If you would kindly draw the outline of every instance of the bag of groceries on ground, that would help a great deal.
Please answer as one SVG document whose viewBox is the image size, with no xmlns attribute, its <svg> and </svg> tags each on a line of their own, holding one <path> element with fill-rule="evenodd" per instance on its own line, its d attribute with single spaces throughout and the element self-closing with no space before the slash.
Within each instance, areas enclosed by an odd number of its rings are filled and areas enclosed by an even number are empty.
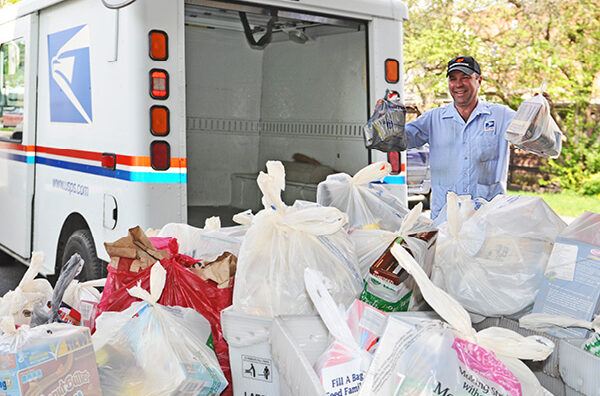
<svg viewBox="0 0 600 396">
<path fill-rule="evenodd" d="M 517 147 L 526 151 L 531 152 L 546 158 L 557 158 L 561 152 L 563 135 L 550 113 L 550 105 L 541 93 L 533 97 L 524 101 L 519 107 L 513 119 L 507 128 L 505 134 L 505 138 Z M 540 92 L 545 92 L 545 82 L 540 90 Z"/>
<path fill-rule="evenodd" d="M 492 327 L 477 332 L 472 328 L 469 315 L 456 300 L 434 285 L 413 257 L 399 245 L 392 247 L 392 253 L 405 270 L 415 279 L 426 301 L 446 322 L 426 319 L 412 323 L 390 316 L 386 327 L 380 340 L 373 360 L 360 390 L 360 396 L 414 395 L 419 396 L 442 395 L 473 395 L 486 394 L 502 396 L 540 396 L 548 394 L 534 375 L 520 359 L 543 360 L 553 351 L 554 345 L 549 339 L 537 336 L 524 337 L 509 329 Z"/>
<path fill-rule="evenodd" d="M 304 268 L 318 269 L 329 281 L 334 300 L 347 306 L 359 295 L 362 285 L 354 246 L 346 230 L 347 216 L 335 208 L 321 206 L 315 203 L 298 201 L 292 206 L 285 205 L 281 199 L 281 192 L 285 187 L 285 175 L 283 165 L 277 161 L 268 161 L 267 166 L 268 173 L 261 172 L 257 180 L 259 186 L 263 194 L 263 204 L 265 208 L 256 214 L 241 246 L 237 269 L 233 298 L 233 310 L 251 315 L 271 317 L 284 314 L 307 314 L 315 312 L 304 286 Z"/>
<path fill-rule="evenodd" d="M 348 215 L 350 231 L 357 229 L 381 229 L 391 231 L 397 231 L 404 217 L 408 214 L 409 210 L 404 204 L 381 185 L 376 183 L 390 174 L 392 168 L 389 163 L 383 161 L 371 164 L 362 169 L 353 176 L 343 173 L 329 175 L 326 180 L 320 183 L 317 188 L 317 202 L 321 205 L 335 207 Z"/>
<path fill-rule="evenodd" d="M 334 395 L 345 390 L 347 395 L 350 390 L 359 389 L 372 360 L 373 354 L 377 347 L 377 342 L 383 331 L 387 320 L 386 314 L 366 303 L 356 299 L 344 314 L 340 310 L 331 297 L 325 285 L 323 277 L 318 271 L 307 268 L 304 275 L 306 289 L 319 314 L 334 340 L 317 360 L 314 367 L 327 395 Z M 338 378 L 343 378 L 342 382 Z"/>
<path fill-rule="evenodd" d="M 498 195 L 489 202 L 481 200 L 479 209 L 475 210 L 475 203 L 467 196 L 459 196 L 449 191 L 446 206 L 447 220 L 438 227 L 440 231 L 432 275 L 433 282 L 459 301 L 463 307 L 470 312 L 485 316 L 497 316 L 517 314 L 533 304 L 544 277 L 544 272 L 548 262 L 554 241 L 566 224 L 540 197 L 528 196 Z"/>
<path fill-rule="evenodd" d="M 404 219 L 399 229 L 394 232 L 383 230 L 355 229 L 349 234 L 356 247 L 362 276 L 365 280 L 365 285 L 360 299 L 383 311 L 394 312 L 413 310 L 422 300 L 420 293 L 413 280 L 402 268 L 390 252 L 391 247 L 397 243 L 405 247 L 425 271 L 430 276 L 432 271 L 438 231 L 433 225 L 431 220 L 421 216 L 422 204 L 418 203 Z"/>
<path fill-rule="evenodd" d="M 363 128 L 364 139 L 366 148 L 387 152 L 402 151 L 406 150 L 408 143 L 408 139 L 405 132 L 406 112 L 406 108 L 402 103 L 399 93 L 386 90 L 384 97 L 378 102 L 371 117 Z"/>
<path fill-rule="evenodd" d="M 212 342 L 223 372 L 227 378 L 231 378 L 228 347 L 223 336 L 219 312 L 231 305 L 233 292 L 233 275 L 231 271 L 231 257 L 225 257 L 219 270 L 212 268 L 213 264 L 218 265 L 220 260 L 213 263 L 207 263 L 201 268 L 194 267 L 198 260 L 179 253 L 178 242 L 174 237 L 147 237 L 138 226 L 129 230 L 129 235 L 111 244 L 106 244 L 112 262 L 108 269 L 109 273 L 101 301 L 98 306 L 98 315 L 106 311 L 122 311 L 138 300 L 127 291 L 137 285 L 149 291 L 151 280 L 151 270 L 157 261 L 156 257 L 161 257 L 160 264 L 167 272 L 166 283 L 158 301 L 161 305 L 191 308 L 199 312 L 212 326 Z M 222 275 L 215 279 L 214 275 Z"/>
<path fill-rule="evenodd" d="M 156 263 L 151 268 L 149 292 L 137 285 L 128 290 L 132 297 L 140 300 L 121 312 L 105 312 L 96 319 L 96 331 L 93 338 L 101 384 L 104 395 L 118 395 L 131 394 L 148 395 L 182 394 L 189 393 L 197 395 L 219 395 L 228 384 L 224 376 L 214 351 L 207 346 L 211 341 L 211 327 L 209 322 L 194 309 L 177 306 L 165 306 L 158 303 L 165 285 L 167 273 L 160 263 Z"/>
</svg>

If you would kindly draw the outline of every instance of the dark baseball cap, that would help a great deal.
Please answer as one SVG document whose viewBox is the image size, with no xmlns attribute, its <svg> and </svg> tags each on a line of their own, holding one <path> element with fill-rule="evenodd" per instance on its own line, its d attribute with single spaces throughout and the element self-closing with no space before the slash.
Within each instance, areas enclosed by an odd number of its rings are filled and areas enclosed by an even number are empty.
<svg viewBox="0 0 600 396">
<path fill-rule="evenodd" d="M 460 56 L 455 58 L 448 62 L 447 69 L 447 78 L 452 71 L 458 70 L 468 75 L 472 75 L 474 73 L 481 75 L 481 70 L 479 65 L 476 60 L 472 57 L 468 56 Z"/>
</svg>

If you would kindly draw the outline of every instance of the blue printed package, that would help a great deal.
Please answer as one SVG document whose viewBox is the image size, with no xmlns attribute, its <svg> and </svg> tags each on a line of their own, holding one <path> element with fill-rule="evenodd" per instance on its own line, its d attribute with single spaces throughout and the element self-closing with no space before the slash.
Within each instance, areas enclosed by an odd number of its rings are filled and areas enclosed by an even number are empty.
<svg viewBox="0 0 600 396">
<path fill-rule="evenodd" d="M 53 323 L 29 329 L 19 329 L 16 334 L 5 334 L 0 337 L 0 394 L 7 396 L 28 395 L 60 395 L 64 396 L 83 395 L 102 395 L 93 347 L 89 329 L 66 324 Z"/>
<path fill-rule="evenodd" d="M 533 308 L 533 313 L 543 313 L 566 316 L 587 321 L 591 321 L 600 310 L 600 213 L 586 212 L 568 226 L 555 241 L 545 274 L 546 279 L 542 283 Z M 586 338 L 590 335 L 588 329 L 578 328 L 554 329 L 547 333 L 560 338 Z"/>
</svg>

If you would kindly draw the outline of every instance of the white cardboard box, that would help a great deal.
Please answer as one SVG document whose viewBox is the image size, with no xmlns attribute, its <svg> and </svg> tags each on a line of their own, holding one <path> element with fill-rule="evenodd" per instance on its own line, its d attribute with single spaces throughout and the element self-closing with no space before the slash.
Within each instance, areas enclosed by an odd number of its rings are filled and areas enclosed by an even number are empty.
<svg viewBox="0 0 600 396">
<path fill-rule="evenodd" d="M 224 337 L 228 344 L 234 396 L 285 396 L 293 394 L 289 388 L 286 381 L 281 377 L 271 353 L 271 330 L 273 323 L 273 319 L 248 315 L 236 312 L 229 307 L 221 312 L 221 321 Z M 314 357 L 312 364 L 328 345 L 328 332 L 320 317 L 316 316 L 293 316 L 276 319 L 290 324 L 289 339 L 300 347 L 304 354 Z M 286 356 L 280 352 L 278 356 Z M 307 396 L 308 392 L 301 395 Z"/>
</svg>

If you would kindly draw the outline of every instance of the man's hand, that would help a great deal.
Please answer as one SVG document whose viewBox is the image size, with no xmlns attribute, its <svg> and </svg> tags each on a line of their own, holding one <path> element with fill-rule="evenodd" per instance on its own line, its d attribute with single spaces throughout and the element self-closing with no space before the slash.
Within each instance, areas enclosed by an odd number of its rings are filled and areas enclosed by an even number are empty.
<svg viewBox="0 0 600 396">
<path fill-rule="evenodd" d="M 543 97 L 546 99 L 550 106 L 550 109 L 554 108 L 553 107 L 553 102 L 550 97 L 550 95 L 546 92 L 542 92 Z M 539 94 L 537 93 L 536 92 L 534 96 L 536 96 Z"/>
</svg>

